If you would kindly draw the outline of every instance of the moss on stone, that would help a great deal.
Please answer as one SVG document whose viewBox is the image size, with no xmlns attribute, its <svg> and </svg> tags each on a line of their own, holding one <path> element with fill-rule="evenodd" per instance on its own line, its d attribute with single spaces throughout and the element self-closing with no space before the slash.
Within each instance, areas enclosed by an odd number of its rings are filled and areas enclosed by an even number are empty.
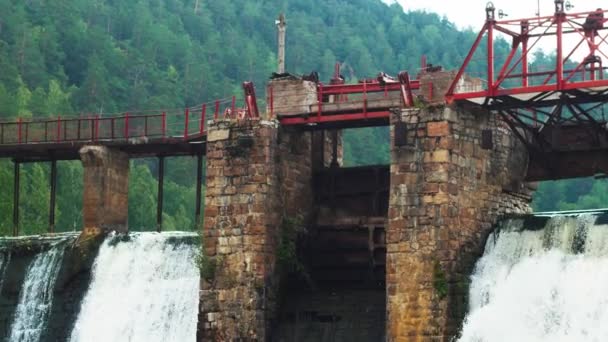
<svg viewBox="0 0 608 342">
<path fill-rule="evenodd" d="M 446 298 L 448 294 L 448 285 L 446 275 L 440 263 L 436 260 L 434 264 L 433 275 L 433 285 L 436 292 L 440 300 Z"/>
</svg>

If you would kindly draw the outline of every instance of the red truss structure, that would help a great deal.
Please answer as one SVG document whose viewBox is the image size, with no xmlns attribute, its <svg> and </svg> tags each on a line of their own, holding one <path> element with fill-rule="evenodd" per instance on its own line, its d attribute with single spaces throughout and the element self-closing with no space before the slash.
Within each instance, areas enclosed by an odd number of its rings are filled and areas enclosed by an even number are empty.
<svg viewBox="0 0 608 342">
<path fill-rule="evenodd" d="M 573 148 L 565 145 L 563 136 L 570 128 L 577 127 L 578 131 L 587 132 L 584 144 L 579 144 L 582 150 L 608 147 L 608 135 L 605 123 L 604 105 L 608 100 L 608 78 L 606 74 L 608 55 L 608 12 L 600 9 L 591 12 L 567 13 L 571 6 L 563 0 L 555 0 L 555 15 L 515 20 L 496 19 L 496 9 L 490 1 L 486 8 L 486 22 L 446 94 L 446 102 L 466 103 L 478 106 L 497 112 L 523 142 L 534 152 L 554 152 Z M 534 49 L 542 45 L 544 49 L 549 44 L 555 47 L 555 63 L 542 71 L 530 71 L 530 65 L 534 62 L 532 55 Z M 483 54 L 486 66 L 485 79 L 473 86 L 467 85 L 464 78 L 476 53 Z M 496 62 L 495 43 L 506 36 L 512 43 L 510 52 L 501 64 Z M 486 44 L 481 48 L 484 39 Z"/>
<path fill-rule="evenodd" d="M 466 100 L 486 105 L 510 104 L 516 108 L 521 101 L 538 102 L 548 105 L 554 104 L 560 98 L 556 94 L 585 89 L 588 93 L 605 95 L 605 90 L 608 86 L 608 80 L 604 80 L 604 60 L 608 59 L 608 33 L 604 25 L 608 19 L 606 12 L 600 9 L 590 12 L 570 14 L 565 12 L 563 0 L 556 0 L 556 13 L 552 16 L 541 17 L 518 20 L 496 20 L 494 7 L 491 2 L 486 9 L 486 22 L 447 93 L 445 98 L 449 101 Z M 487 65 L 486 89 L 468 89 L 459 87 L 462 78 L 474 55 L 478 50 L 484 37 L 487 41 L 486 61 Z M 556 41 L 556 63 L 549 71 L 529 72 L 529 62 L 532 51 L 541 42 Z M 500 68 L 496 68 L 494 47 L 499 32 L 512 39 L 512 48 L 507 58 Z M 585 53 L 585 57 L 572 68 L 565 67 L 575 62 L 572 57 Z M 572 47 L 567 47 L 570 42 L 578 42 Z"/>
</svg>

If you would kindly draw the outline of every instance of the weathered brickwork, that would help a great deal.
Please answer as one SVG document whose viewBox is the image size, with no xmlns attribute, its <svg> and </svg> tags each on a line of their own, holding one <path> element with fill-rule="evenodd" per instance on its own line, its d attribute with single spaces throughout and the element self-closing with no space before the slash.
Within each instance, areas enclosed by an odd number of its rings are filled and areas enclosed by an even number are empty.
<svg viewBox="0 0 608 342">
<path fill-rule="evenodd" d="M 84 168 L 84 186 L 83 217 L 85 234 L 95 234 L 112 231 L 127 232 L 128 228 L 128 190 L 129 158 L 127 154 L 121 151 L 102 146 L 85 146 L 79 151 Z"/>
<path fill-rule="evenodd" d="M 285 217 L 300 215 L 306 217 L 311 207 L 311 139 L 309 133 L 280 131 L 276 122 L 264 121 L 225 121 L 214 123 L 210 128 L 207 150 L 207 183 L 203 237 L 206 257 L 217 266 L 213 275 L 203 274 L 201 293 L 198 341 L 267 341 L 270 336 L 270 329 L 276 316 L 279 275 L 277 268 L 277 248 L 279 241 L 281 223 Z"/>
<path fill-rule="evenodd" d="M 421 109 L 408 109 L 393 115 L 391 131 L 392 143 L 391 186 L 389 204 L 389 226 L 387 230 L 387 341 L 449 341 L 458 331 L 466 310 L 468 289 L 467 280 L 476 260 L 482 252 L 484 242 L 497 218 L 506 213 L 529 213 L 529 192 L 522 182 L 527 166 L 527 156 L 525 150 L 499 122 L 485 112 L 474 113 L 468 110 L 439 107 Z M 493 131 L 493 147 L 489 150 L 481 149 L 482 132 L 485 128 Z M 395 134 L 407 134 L 406 145 L 395 147 Z M 394 132 L 397 127 L 406 132 Z M 395 125 L 400 121 L 407 125 Z"/>
</svg>

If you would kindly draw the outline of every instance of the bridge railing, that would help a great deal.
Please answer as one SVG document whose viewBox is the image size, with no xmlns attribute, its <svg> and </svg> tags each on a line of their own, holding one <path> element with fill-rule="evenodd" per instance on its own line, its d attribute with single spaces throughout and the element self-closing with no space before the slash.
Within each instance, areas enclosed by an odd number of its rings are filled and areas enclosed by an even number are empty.
<svg viewBox="0 0 608 342">
<path fill-rule="evenodd" d="M 267 111 L 270 117 L 278 117 L 282 124 L 299 124 L 312 122 L 349 120 L 361 117 L 362 119 L 369 118 L 379 114 L 384 115 L 389 108 L 413 106 L 413 99 L 412 90 L 418 90 L 420 85 L 418 80 L 410 80 L 408 73 L 400 73 L 399 78 L 394 78 L 381 74 L 378 78 L 362 80 L 355 84 L 326 84 L 294 79 L 279 80 L 271 82 L 267 91 Z"/>
<path fill-rule="evenodd" d="M 145 142 L 149 140 L 192 140 L 203 137 L 206 133 L 206 123 L 210 120 L 214 120 L 226 118 L 242 119 L 259 116 L 253 85 L 249 83 L 244 83 L 245 96 L 241 98 L 234 96 L 205 103 L 199 106 L 182 109 L 149 111 L 145 112 L 124 113 L 110 116 L 98 114 L 74 117 L 58 117 L 46 119 L 33 119 L 25 120 L 20 118 L 12 122 L 0 122 L 0 145 L 41 144 L 47 144 L 124 141 Z"/>
</svg>

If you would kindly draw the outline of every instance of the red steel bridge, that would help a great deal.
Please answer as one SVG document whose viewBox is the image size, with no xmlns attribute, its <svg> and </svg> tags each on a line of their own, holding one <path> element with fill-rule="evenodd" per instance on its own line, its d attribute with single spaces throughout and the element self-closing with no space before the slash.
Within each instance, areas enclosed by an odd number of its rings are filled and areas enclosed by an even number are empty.
<svg viewBox="0 0 608 342">
<path fill-rule="evenodd" d="M 427 66 L 414 80 L 404 71 L 394 78 L 384 74 L 372 79 L 364 79 L 355 84 L 345 84 L 338 67 L 329 84 L 320 83 L 316 75 L 293 81 L 304 84 L 299 90 L 277 87 L 278 82 L 271 81 L 267 89 L 265 118 L 277 118 L 282 125 L 300 127 L 304 129 L 336 129 L 388 125 L 391 109 L 413 106 L 415 99 L 432 103 L 438 102 L 486 109 L 491 115 L 499 115 L 529 149 L 533 161 L 562 171 L 554 178 L 573 177 L 588 173 L 587 169 L 576 170 L 575 164 L 594 164 L 592 168 L 608 170 L 608 166 L 599 164 L 595 154 L 608 148 L 607 121 L 604 114 L 608 93 L 608 80 L 606 72 L 608 30 L 605 26 L 608 17 L 602 9 L 581 13 L 569 13 L 564 0 L 555 0 L 555 13 L 550 16 L 542 16 L 520 20 L 504 20 L 497 18 L 495 6 L 488 2 L 485 23 L 457 74 L 445 73 L 450 80 L 425 81 L 423 76 L 437 70 Z M 254 86 L 245 82 L 243 96 L 210 102 L 194 108 L 125 113 L 114 116 L 102 115 L 64 116 L 39 120 L 22 119 L 0 123 L 0 158 L 13 158 L 17 161 L 33 161 L 77 159 L 79 147 L 91 143 L 115 146 L 135 157 L 159 155 L 194 155 L 204 153 L 207 120 L 225 117 L 243 119 L 260 117 Z M 532 54 L 537 46 L 555 46 L 556 56 L 553 65 L 536 66 Z M 511 43 L 509 56 L 495 56 L 495 46 L 499 39 Z M 472 65 L 484 64 L 485 73 L 478 77 Z M 290 79 L 291 75 L 277 75 L 277 79 Z"/>
</svg>

